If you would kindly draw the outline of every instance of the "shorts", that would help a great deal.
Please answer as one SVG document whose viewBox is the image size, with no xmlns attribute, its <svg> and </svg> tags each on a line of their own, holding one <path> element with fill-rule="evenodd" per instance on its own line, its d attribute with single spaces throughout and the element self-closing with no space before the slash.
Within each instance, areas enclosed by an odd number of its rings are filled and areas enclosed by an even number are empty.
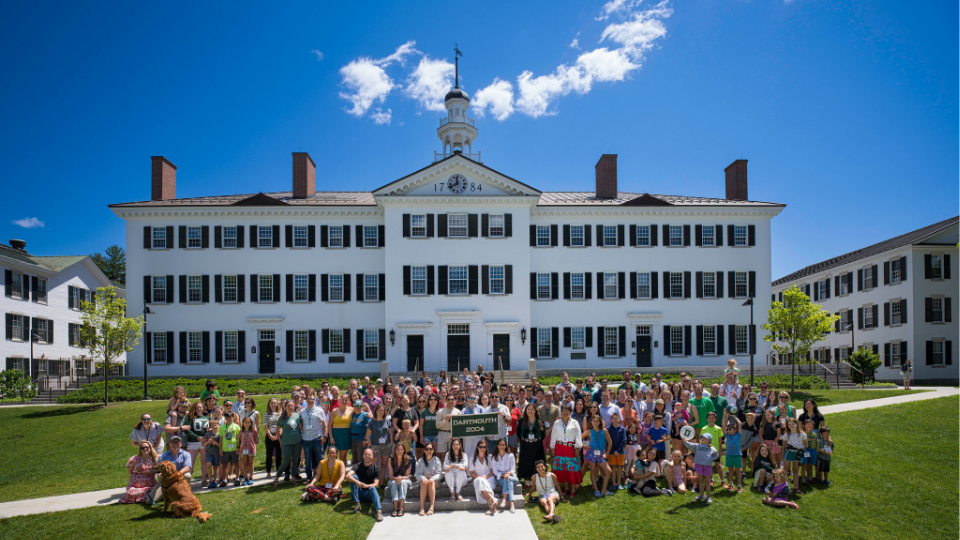
<svg viewBox="0 0 960 540">
<path fill-rule="evenodd" d="M 695 470 L 696 474 L 709 477 L 713 475 L 713 469 L 711 465 L 705 465 L 695 464 Z"/>
<path fill-rule="evenodd" d="M 817 471 L 823 473 L 830 473 L 830 468 L 831 460 L 818 459 L 816 463 Z"/>
<path fill-rule="evenodd" d="M 731 468 L 742 468 L 742 457 L 739 455 L 726 455 L 725 463 L 726 467 Z"/>
<path fill-rule="evenodd" d="M 770 441 L 766 440 L 762 443 L 769 448 L 771 455 L 778 455 L 780 452 L 780 448 L 777 440 L 772 440 Z"/>
<path fill-rule="evenodd" d="M 438 438 L 436 452 L 439 453 L 445 453 L 449 451 L 450 447 L 450 443 L 452 439 L 451 433 L 448 431 L 440 430 L 438 434 Z"/>
<path fill-rule="evenodd" d="M 424 445 L 429 442 L 434 443 L 435 447 L 436 446 L 438 439 L 438 435 L 434 435 L 430 436 L 424 436 L 422 439 L 423 443 L 422 444 Z"/>
<path fill-rule="evenodd" d="M 712 460 L 716 463 L 721 463 L 721 455 L 719 454 Z"/>
<path fill-rule="evenodd" d="M 609 465 L 614 466 L 623 466 L 625 463 L 625 458 L 624 454 L 609 454 L 607 461 Z"/>
<path fill-rule="evenodd" d="M 374 458 L 381 457 L 390 457 L 392 450 L 392 444 L 388 443 L 384 444 L 373 445 L 374 453 Z"/>
<path fill-rule="evenodd" d="M 816 465 L 817 461 L 817 452 L 812 450 L 806 450 L 802 453 L 801 464 L 806 465 Z"/>
<path fill-rule="evenodd" d="M 657 454 L 657 460 L 660 461 L 664 460 L 665 458 L 665 450 L 656 450 Z"/>
<path fill-rule="evenodd" d="M 197 451 L 201 449 L 201 444 L 199 441 L 195 442 L 191 442 L 187 441 L 185 449 L 188 451 Z"/>
<path fill-rule="evenodd" d="M 508 435 L 506 439 L 508 447 L 515 448 L 517 448 L 518 443 L 517 436 L 518 435 Z"/>
<path fill-rule="evenodd" d="M 762 469 L 758 469 L 758 470 L 754 472 L 754 486 L 759 486 L 760 484 L 759 476 L 760 472 L 764 472 L 766 470 Z M 765 480 L 771 478 L 771 473 L 767 472 L 765 474 Z"/>
<path fill-rule="evenodd" d="M 800 463 L 802 459 L 802 454 L 800 451 L 793 449 L 786 449 L 784 453 L 784 461 L 789 462 L 795 462 Z"/>
<path fill-rule="evenodd" d="M 221 457 L 221 462 L 226 465 L 236 463 L 239 461 L 239 457 L 237 451 L 224 451 Z"/>
<path fill-rule="evenodd" d="M 207 453 L 205 458 L 206 463 L 211 464 L 215 467 L 220 466 L 221 462 L 221 456 L 218 454 L 213 454 Z"/>
</svg>

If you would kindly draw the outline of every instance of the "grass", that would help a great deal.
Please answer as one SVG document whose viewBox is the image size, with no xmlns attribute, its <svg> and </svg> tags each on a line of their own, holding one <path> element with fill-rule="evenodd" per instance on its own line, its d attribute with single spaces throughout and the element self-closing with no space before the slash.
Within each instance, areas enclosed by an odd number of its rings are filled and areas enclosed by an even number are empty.
<svg viewBox="0 0 960 540">
<path fill-rule="evenodd" d="M 931 391 L 929 390 L 869 390 L 852 389 L 848 390 L 799 390 L 791 393 L 791 405 L 798 409 L 802 409 L 803 403 L 807 398 L 813 398 L 819 407 L 854 402 L 898 396 L 913 393 Z"/>
</svg>

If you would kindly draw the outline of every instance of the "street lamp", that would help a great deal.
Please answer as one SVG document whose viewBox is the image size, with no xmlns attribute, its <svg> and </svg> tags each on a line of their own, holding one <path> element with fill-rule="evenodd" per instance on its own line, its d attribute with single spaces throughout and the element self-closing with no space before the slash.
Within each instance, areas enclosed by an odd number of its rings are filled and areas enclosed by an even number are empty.
<svg viewBox="0 0 960 540">
<path fill-rule="evenodd" d="M 523 327 L 520 332 L 521 340 L 522 345 L 525 344 L 526 336 L 526 331 L 525 327 Z"/>
<path fill-rule="evenodd" d="M 40 338 L 39 334 L 31 327 L 30 334 L 30 360 L 27 367 L 27 374 L 29 378 L 32 378 L 32 364 L 34 355 L 33 354 L 33 343 Z"/>
<path fill-rule="evenodd" d="M 851 334 L 851 353 L 856 352 L 855 341 L 855 328 L 853 322 L 852 310 L 847 312 L 850 313 L 850 317 L 848 329 L 850 330 Z M 837 362 L 838 360 L 838 364 L 840 360 L 838 357 Z M 849 353 L 848 356 L 849 358 Z"/>
<path fill-rule="evenodd" d="M 143 396 L 142 401 L 150 401 L 148 394 L 148 363 L 147 352 L 150 347 L 144 347 L 143 376 Z M 144 319 L 143 330 L 144 335 L 146 335 L 147 321 L 147 314 L 155 314 L 150 310 L 149 306 L 145 304 L 143 314 Z"/>
<path fill-rule="evenodd" d="M 748 348 L 750 352 L 750 384 L 752 389 L 754 383 L 754 354 L 755 352 L 752 340 L 748 345 Z M 753 328 L 754 321 L 753 318 L 753 312 L 754 304 L 752 296 L 746 300 L 741 306 L 750 306 L 750 328 Z M 748 331 L 748 337 L 749 335 L 749 329 Z"/>
</svg>

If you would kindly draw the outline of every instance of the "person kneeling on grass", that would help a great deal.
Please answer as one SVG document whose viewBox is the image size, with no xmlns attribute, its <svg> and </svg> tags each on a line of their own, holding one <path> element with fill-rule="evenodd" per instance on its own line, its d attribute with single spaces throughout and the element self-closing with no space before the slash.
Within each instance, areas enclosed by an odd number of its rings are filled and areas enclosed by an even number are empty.
<svg viewBox="0 0 960 540">
<path fill-rule="evenodd" d="M 710 497 L 711 489 L 711 484 L 713 473 L 713 462 L 719 455 L 717 450 L 712 445 L 712 436 L 708 433 L 702 433 L 699 439 L 699 444 L 684 441 L 684 445 L 695 452 L 694 457 L 695 466 L 700 493 L 696 499 L 698 501 L 705 499 L 708 504 L 713 503 Z"/>
<path fill-rule="evenodd" d="M 558 524 L 561 520 L 560 516 L 555 515 L 554 512 L 557 504 L 560 500 L 560 494 L 557 488 L 559 483 L 555 475 L 547 471 L 546 463 L 542 460 L 539 460 L 534 464 L 537 472 L 531 479 L 534 485 L 538 495 L 539 503 L 547 513 L 543 518 L 547 521 L 551 521 Z"/>
<path fill-rule="evenodd" d="M 334 503 L 338 502 L 342 494 L 342 484 L 345 479 L 345 463 L 337 458 L 338 448 L 332 445 L 327 449 L 327 459 L 321 460 L 314 472 L 312 481 L 306 487 L 306 491 L 301 497 L 302 501 L 317 500 Z"/>
<path fill-rule="evenodd" d="M 673 495 L 672 491 L 668 489 L 661 490 L 657 488 L 657 478 L 660 474 L 660 465 L 657 458 L 658 454 L 655 448 L 651 447 L 644 453 L 644 459 L 637 459 L 630 466 L 629 476 L 634 484 L 632 490 L 646 497 L 651 497 L 663 495 Z"/>
<path fill-rule="evenodd" d="M 798 509 L 798 505 L 795 502 L 788 500 L 791 491 L 787 477 L 786 471 L 782 468 L 773 471 L 773 482 L 766 487 L 765 492 L 770 496 L 762 498 L 762 503 L 767 505 L 779 507 L 786 507 Z"/>
</svg>

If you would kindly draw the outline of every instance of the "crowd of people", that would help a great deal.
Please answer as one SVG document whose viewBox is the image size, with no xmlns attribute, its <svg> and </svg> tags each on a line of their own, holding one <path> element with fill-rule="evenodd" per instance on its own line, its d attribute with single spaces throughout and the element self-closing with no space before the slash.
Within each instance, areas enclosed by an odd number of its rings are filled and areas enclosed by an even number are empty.
<svg viewBox="0 0 960 540">
<path fill-rule="evenodd" d="M 441 371 L 435 381 L 424 372 L 418 379 L 353 379 L 344 390 L 323 381 L 318 387 L 294 386 L 289 399 L 269 398 L 261 415 L 254 399 L 240 389 L 235 400 L 220 396 L 215 381 L 209 381 L 199 399 L 192 403 L 178 386 L 162 425 L 145 413 L 129 438 L 138 451 L 126 464 L 131 477 L 123 503 L 161 501 L 162 491 L 151 470 L 160 461 L 171 461 L 187 478 L 200 479 L 203 490 L 252 484 L 256 452 L 265 451 L 265 477 L 297 485 L 306 482 L 302 500 L 336 502 L 345 496 L 344 484 L 349 484 L 355 513 L 361 511 L 361 501 L 370 501 L 377 520 L 383 520 L 379 488 L 392 504 L 391 516 L 402 516 L 409 491 L 419 490 L 419 515 L 433 515 L 439 485 L 446 485 L 451 501 L 463 501 L 462 489 L 472 485 L 477 503 L 486 505 L 488 514 L 515 509 L 515 486 L 543 507 L 545 520 L 559 522 L 555 507 L 577 496 L 588 473 L 593 496 L 600 499 L 626 488 L 647 497 L 693 492 L 708 505 L 714 488 L 742 492 L 749 477 L 767 505 L 797 507 L 794 497 L 814 481 L 828 486 L 834 442 L 815 401 L 808 398 L 799 414 L 790 403 L 790 395 L 760 382 L 758 390 L 741 383 L 735 361 L 730 359 L 722 382 L 708 386 L 684 373 L 678 382 L 666 384 L 658 373 L 646 382 L 625 370 L 615 389 L 606 378 L 590 376 L 573 381 L 563 372 L 559 384 L 542 386 L 534 376 L 526 385 L 496 384 L 492 375 L 481 369 L 451 375 Z M 454 416 L 499 413 L 498 435 L 452 438 L 451 427 Z"/>
</svg>

